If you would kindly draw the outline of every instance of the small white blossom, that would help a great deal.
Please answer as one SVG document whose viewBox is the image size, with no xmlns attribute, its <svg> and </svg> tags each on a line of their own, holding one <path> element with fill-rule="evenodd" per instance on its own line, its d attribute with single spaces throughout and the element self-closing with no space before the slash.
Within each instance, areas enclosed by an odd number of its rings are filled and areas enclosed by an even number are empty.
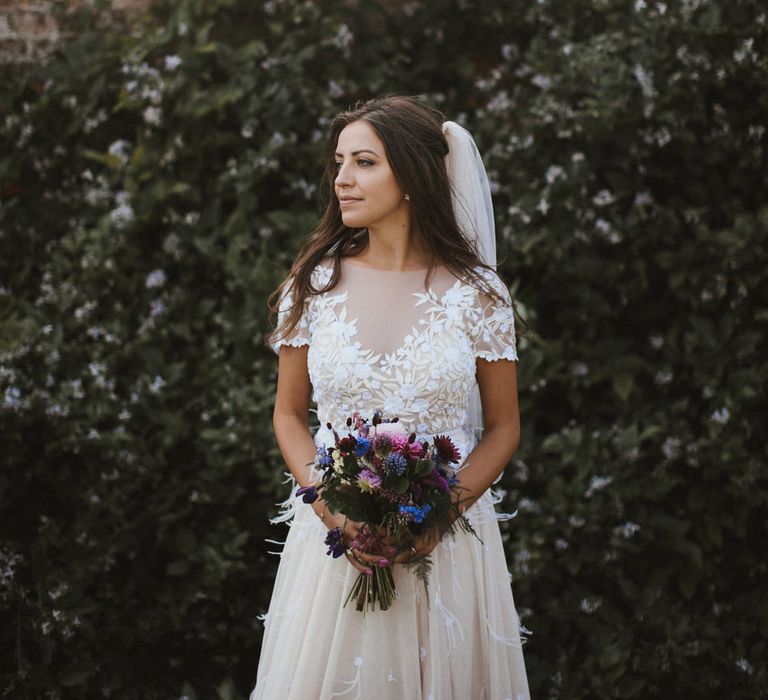
<svg viewBox="0 0 768 700">
<path fill-rule="evenodd" d="M 674 436 L 668 436 L 665 440 L 661 447 L 661 450 L 666 459 L 671 460 L 678 456 L 681 444 L 681 440 Z"/>
<path fill-rule="evenodd" d="M 110 218 L 117 228 L 122 228 L 134 221 L 135 217 L 133 208 L 128 203 L 122 203 L 110 212 Z"/>
<path fill-rule="evenodd" d="M 344 94 L 345 90 L 339 83 L 333 80 L 330 80 L 327 89 L 328 93 L 332 98 L 336 98 Z"/>
<path fill-rule="evenodd" d="M 730 415 L 729 409 L 726 407 L 722 407 L 714 412 L 711 416 L 712 420 L 719 424 L 725 424 L 729 421 Z"/>
<path fill-rule="evenodd" d="M 616 533 L 627 539 L 631 538 L 635 534 L 641 529 L 639 525 L 633 522 L 627 522 L 622 525 L 616 528 Z"/>
<path fill-rule="evenodd" d="M 589 371 L 588 366 L 583 362 L 573 362 L 570 368 L 571 374 L 578 377 L 582 377 L 587 375 Z"/>
<path fill-rule="evenodd" d="M 640 84 L 643 95 L 646 99 L 652 99 L 655 94 L 653 83 L 653 78 L 652 73 L 648 71 L 640 64 L 636 64 L 634 70 L 634 75 Z"/>
<path fill-rule="evenodd" d="M 152 382 L 149 387 L 150 391 L 153 393 L 158 393 L 162 387 L 166 384 L 165 380 L 161 376 L 157 375 L 159 376 L 155 376 Z"/>
<path fill-rule="evenodd" d="M 565 177 L 564 170 L 561 166 L 557 165 L 551 165 L 547 170 L 545 177 L 548 183 L 551 184 L 559 177 Z"/>
<path fill-rule="evenodd" d="M 162 300 L 156 299 L 151 302 L 150 307 L 150 317 L 154 318 L 163 314 L 164 314 L 167 309 L 166 304 Z"/>
<path fill-rule="evenodd" d="M 664 340 L 662 336 L 658 335 L 654 335 L 649 338 L 650 345 L 656 350 L 659 350 L 664 344 Z"/>
<path fill-rule="evenodd" d="M 21 392 L 19 388 L 14 386 L 10 386 L 6 388 L 4 399 L 4 408 L 17 408 L 21 406 Z"/>
<path fill-rule="evenodd" d="M 613 479 L 612 477 L 594 475 L 585 493 L 585 497 L 591 497 L 595 492 L 603 489 L 612 483 Z"/>
<path fill-rule="evenodd" d="M 354 38 L 353 34 L 345 23 L 342 23 L 339 28 L 337 33 L 332 42 L 339 48 L 346 49 L 352 42 Z"/>
<path fill-rule="evenodd" d="M 161 123 L 162 113 L 161 109 L 154 106 L 148 106 L 143 112 L 143 118 L 147 124 L 155 125 L 159 125 Z"/>
<path fill-rule="evenodd" d="M 586 597 L 581 600 L 580 607 L 582 611 L 588 614 L 592 614 L 600 607 L 602 603 L 602 599 L 596 596 L 589 596 L 591 597 Z"/>
<path fill-rule="evenodd" d="M 594 196 L 592 200 L 595 205 L 600 206 L 605 206 L 611 204 L 615 199 L 612 193 L 608 189 L 603 189 Z"/>
<path fill-rule="evenodd" d="M 162 269 L 156 269 L 149 273 L 146 278 L 145 283 L 146 288 L 154 288 L 161 287 L 165 284 L 166 280 L 166 275 Z"/>
<path fill-rule="evenodd" d="M 110 144 L 108 149 L 108 153 L 113 156 L 118 157 L 123 164 L 128 160 L 130 148 L 130 143 L 123 139 L 119 139 Z"/>
<path fill-rule="evenodd" d="M 164 57 L 164 66 L 166 70 L 173 71 L 181 65 L 182 61 L 180 57 L 176 55 L 168 55 Z"/>
</svg>

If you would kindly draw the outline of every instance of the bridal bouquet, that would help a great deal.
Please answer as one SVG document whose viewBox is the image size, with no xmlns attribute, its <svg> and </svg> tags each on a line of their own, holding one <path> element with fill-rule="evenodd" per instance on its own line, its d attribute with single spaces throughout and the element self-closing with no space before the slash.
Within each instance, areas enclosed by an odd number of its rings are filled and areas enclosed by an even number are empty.
<svg viewBox="0 0 768 700">
<path fill-rule="evenodd" d="M 457 483 L 451 464 L 458 463 L 462 456 L 448 436 L 436 435 L 431 443 L 417 441 L 415 433 L 409 433 L 396 418 L 384 420 L 379 412 L 374 413 L 370 424 L 356 412 L 345 421 L 348 429 L 354 428 L 357 434 L 348 433 L 343 437 L 329 424 L 335 439 L 335 447 L 320 447 L 314 466 L 323 473 L 319 485 L 300 488 L 297 492 L 307 504 L 321 496 L 332 513 L 342 512 L 349 519 L 364 523 L 349 548 L 355 551 L 378 554 L 387 546 L 396 551 L 407 549 L 417 536 L 433 528 L 453 533 L 457 527 L 478 537 L 471 525 L 453 501 L 450 493 Z M 344 603 L 354 600 L 359 611 L 389 608 L 395 594 L 395 586 L 390 566 L 374 566 L 372 575 L 360 574 Z M 427 591 L 431 562 L 429 557 L 419 556 L 405 566 L 414 570 Z M 330 556 L 337 557 L 345 553 L 341 529 L 337 527 L 329 531 L 325 541 Z"/>
</svg>

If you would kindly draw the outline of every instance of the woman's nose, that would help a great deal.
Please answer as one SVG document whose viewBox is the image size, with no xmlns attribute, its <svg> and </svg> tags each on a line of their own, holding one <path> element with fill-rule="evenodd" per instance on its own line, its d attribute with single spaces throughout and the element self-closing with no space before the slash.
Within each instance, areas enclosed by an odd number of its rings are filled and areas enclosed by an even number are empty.
<svg viewBox="0 0 768 700">
<path fill-rule="evenodd" d="M 335 182 L 337 186 L 347 185 L 351 184 L 351 177 L 349 174 L 348 168 L 347 170 L 343 164 L 338 167 L 338 170 L 335 178 Z"/>
</svg>

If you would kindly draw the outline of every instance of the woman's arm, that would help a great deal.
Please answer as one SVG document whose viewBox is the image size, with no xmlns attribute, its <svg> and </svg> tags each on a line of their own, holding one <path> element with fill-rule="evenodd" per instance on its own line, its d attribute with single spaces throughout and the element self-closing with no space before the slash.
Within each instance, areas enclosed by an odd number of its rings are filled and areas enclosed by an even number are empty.
<svg viewBox="0 0 768 700">
<path fill-rule="evenodd" d="M 275 404 L 273 414 L 273 427 L 278 444 L 284 460 L 297 483 L 301 486 L 309 485 L 310 477 L 308 463 L 313 462 L 316 456 L 316 448 L 309 429 L 308 419 L 311 388 L 307 367 L 307 358 L 308 346 L 295 347 L 284 345 L 280 348 L 278 368 L 278 377 Z"/>
<path fill-rule="evenodd" d="M 273 414 L 273 428 L 283 458 L 294 478 L 300 487 L 310 485 L 310 463 L 314 462 L 317 455 L 316 446 L 309 430 L 308 418 L 311 395 L 311 386 L 307 365 L 308 346 L 295 347 L 284 345 L 280 349 L 278 368 L 278 378 L 275 403 Z M 328 529 L 341 527 L 346 545 L 356 536 L 362 524 L 347 519 L 343 514 L 326 512 L 326 503 L 320 498 L 310 504 L 316 515 L 321 518 Z M 349 556 L 350 563 L 361 572 L 369 572 L 365 565 Z"/>
<path fill-rule="evenodd" d="M 518 448 L 520 440 L 520 420 L 517 390 L 517 366 L 514 361 L 504 360 L 490 361 L 476 359 L 476 377 L 479 385 L 484 422 L 483 436 L 475 448 L 465 460 L 466 465 L 457 474 L 458 482 L 453 501 L 459 501 L 459 509 L 462 514 L 477 501 L 503 471 Z M 421 556 L 429 555 L 439 542 L 443 532 L 429 531 L 415 539 L 413 546 Z M 413 557 L 410 549 L 397 555 L 394 562 L 407 562 Z"/>
<path fill-rule="evenodd" d="M 484 426 L 483 436 L 476 447 L 465 460 L 466 466 L 458 472 L 459 486 L 464 489 L 460 494 L 462 512 L 475 503 L 503 471 L 519 447 L 520 439 L 520 420 L 517 383 L 517 364 L 513 361 L 505 360 L 487 361 L 479 358 L 476 362 L 476 375 L 480 392 Z"/>
</svg>

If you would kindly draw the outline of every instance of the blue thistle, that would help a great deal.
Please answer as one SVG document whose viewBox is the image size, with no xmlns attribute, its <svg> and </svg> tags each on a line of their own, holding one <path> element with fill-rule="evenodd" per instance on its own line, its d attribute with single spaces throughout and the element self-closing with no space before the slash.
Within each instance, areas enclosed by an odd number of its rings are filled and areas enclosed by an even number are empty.
<svg viewBox="0 0 768 700">
<path fill-rule="evenodd" d="M 407 460 L 402 454 L 396 453 L 392 453 L 383 462 L 383 466 L 388 473 L 394 473 L 401 477 L 404 474 L 407 468 Z"/>
</svg>

